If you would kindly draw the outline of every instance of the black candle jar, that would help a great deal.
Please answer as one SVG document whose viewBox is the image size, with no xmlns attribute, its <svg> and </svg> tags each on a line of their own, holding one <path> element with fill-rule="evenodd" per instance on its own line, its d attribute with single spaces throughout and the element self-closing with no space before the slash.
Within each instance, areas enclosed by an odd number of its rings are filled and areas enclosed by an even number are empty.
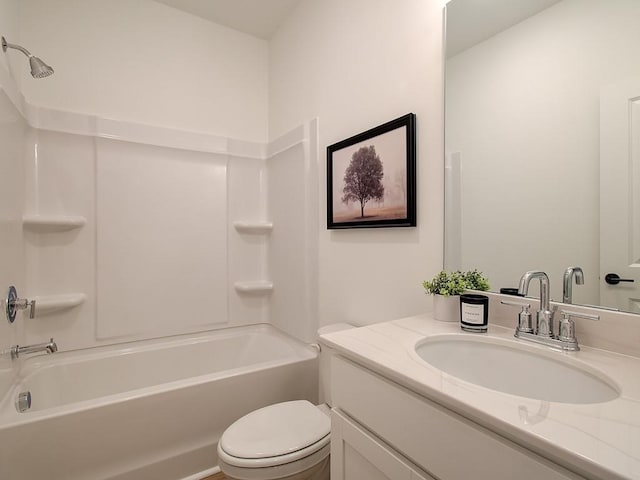
<svg viewBox="0 0 640 480">
<path fill-rule="evenodd" d="M 487 296 L 475 294 L 463 294 L 460 298 L 460 316 L 461 328 L 466 331 L 477 332 L 486 332 L 488 324 L 488 306 L 489 300 Z"/>
</svg>

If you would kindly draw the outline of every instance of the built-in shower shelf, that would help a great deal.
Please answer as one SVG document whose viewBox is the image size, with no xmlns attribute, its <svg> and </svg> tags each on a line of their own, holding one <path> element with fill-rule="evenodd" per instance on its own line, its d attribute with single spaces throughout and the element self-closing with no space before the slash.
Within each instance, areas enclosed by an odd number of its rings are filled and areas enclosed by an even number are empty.
<svg viewBox="0 0 640 480">
<path fill-rule="evenodd" d="M 23 215 L 23 226 L 27 229 L 38 232 L 58 232 L 70 230 L 83 227 L 86 223 L 86 218 L 82 216 L 66 215 L 41 215 L 36 214 L 32 215 Z"/>
<path fill-rule="evenodd" d="M 35 308 L 35 313 L 36 317 L 53 313 L 58 311 L 67 310 L 78 306 L 84 303 L 87 297 L 85 293 L 73 293 L 69 294 L 65 294 L 42 296 L 36 296 L 35 299 L 36 303 Z"/>
<path fill-rule="evenodd" d="M 244 233 L 261 234 L 265 234 L 270 232 L 273 228 L 273 222 L 260 222 L 236 221 L 232 223 L 234 227 L 238 232 Z"/>
<path fill-rule="evenodd" d="M 269 281 L 239 281 L 234 284 L 235 289 L 240 293 L 267 294 L 273 290 L 273 282 Z"/>
</svg>

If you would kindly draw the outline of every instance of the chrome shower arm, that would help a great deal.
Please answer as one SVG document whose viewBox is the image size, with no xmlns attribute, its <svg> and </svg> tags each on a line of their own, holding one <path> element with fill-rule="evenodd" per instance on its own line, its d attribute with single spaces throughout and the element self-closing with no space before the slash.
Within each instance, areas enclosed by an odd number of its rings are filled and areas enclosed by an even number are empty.
<svg viewBox="0 0 640 480">
<path fill-rule="evenodd" d="M 2 36 L 1 40 L 3 52 L 6 53 L 9 48 L 18 50 L 28 57 L 31 71 L 31 75 L 35 78 L 43 78 L 52 75 L 54 72 L 53 68 L 48 65 L 39 58 L 33 55 L 25 48 L 16 44 L 11 44 L 7 42 L 4 36 Z"/>
<path fill-rule="evenodd" d="M 24 54 L 28 57 L 32 57 L 33 55 L 25 48 L 19 45 L 15 44 L 7 43 L 6 39 L 2 36 L 2 48 L 5 53 L 8 48 L 10 48 L 18 50 Z"/>
</svg>

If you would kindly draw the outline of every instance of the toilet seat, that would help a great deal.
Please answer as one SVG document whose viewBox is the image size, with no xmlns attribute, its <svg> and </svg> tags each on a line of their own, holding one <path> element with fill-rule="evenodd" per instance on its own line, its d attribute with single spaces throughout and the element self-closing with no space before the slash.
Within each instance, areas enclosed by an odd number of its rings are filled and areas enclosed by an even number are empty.
<svg viewBox="0 0 640 480">
<path fill-rule="evenodd" d="M 321 466 L 323 461 L 327 462 L 330 452 L 330 444 L 327 437 L 327 441 L 324 446 L 307 456 L 296 460 L 290 460 L 289 463 L 280 463 L 287 461 L 283 458 L 279 457 L 274 458 L 272 463 L 262 462 L 256 463 L 246 462 L 238 462 L 238 458 L 230 457 L 218 446 L 219 465 L 226 476 L 236 479 L 249 480 L 267 480 L 289 478 L 306 471 L 309 472 Z M 236 465 L 236 463 L 243 463 L 243 465 Z"/>
<path fill-rule="evenodd" d="M 278 471 L 280 475 L 293 474 L 313 466 L 329 455 L 330 445 L 330 421 L 328 415 L 308 401 L 302 400 L 271 405 L 252 412 L 232 424 L 223 434 L 218 445 L 219 460 L 228 468 L 236 470 L 267 468 Z"/>
</svg>

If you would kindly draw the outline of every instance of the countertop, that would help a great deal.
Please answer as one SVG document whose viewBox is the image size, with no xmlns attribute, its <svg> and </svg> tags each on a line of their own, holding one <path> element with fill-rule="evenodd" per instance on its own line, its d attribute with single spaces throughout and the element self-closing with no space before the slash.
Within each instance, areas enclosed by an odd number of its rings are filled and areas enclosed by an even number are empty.
<svg viewBox="0 0 640 480">
<path fill-rule="evenodd" d="M 428 315 L 422 315 L 321 335 L 321 342 L 335 349 L 346 357 L 415 392 L 587 478 L 618 479 L 640 479 L 640 358 L 582 346 L 580 352 L 562 352 L 514 338 L 513 329 L 491 325 L 487 334 L 467 333 L 461 331 L 458 323 L 439 322 Z M 524 344 L 525 348 L 543 350 L 545 355 L 567 356 L 605 375 L 615 383 L 621 395 L 616 399 L 599 404 L 570 404 L 535 400 L 492 390 L 458 379 L 439 370 L 420 359 L 415 352 L 415 346 L 429 337 L 451 333 L 472 336 L 485 335 Z M 527 375 L 544 375 L 532 369 Z"/>
</svg>

